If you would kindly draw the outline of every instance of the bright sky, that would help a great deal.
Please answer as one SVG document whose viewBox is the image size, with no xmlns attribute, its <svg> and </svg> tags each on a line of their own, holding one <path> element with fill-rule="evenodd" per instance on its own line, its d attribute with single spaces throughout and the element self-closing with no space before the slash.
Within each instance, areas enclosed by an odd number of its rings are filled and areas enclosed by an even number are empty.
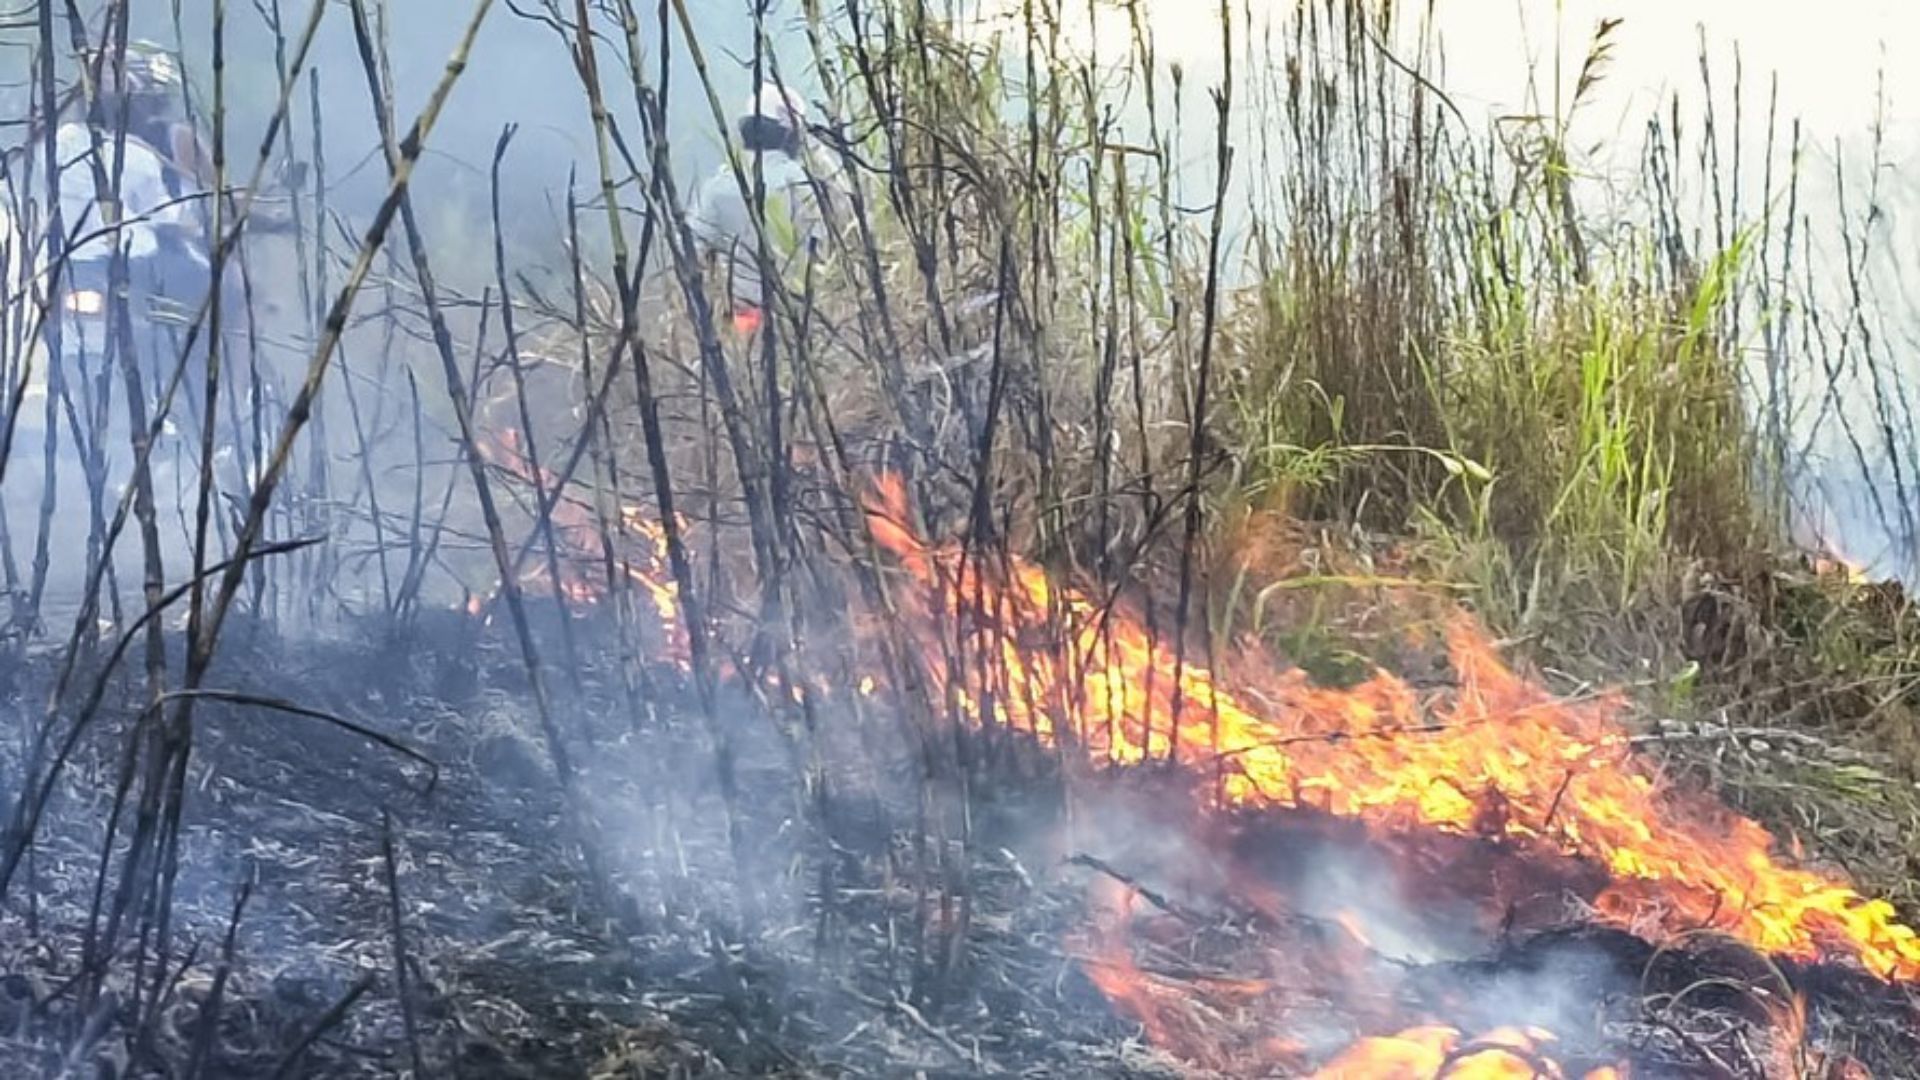
<svg viewBox="0 0 1920 1080">
<path fill-rule="evenodd" d="M 1744 62 L 1750 108 L 1763 109 L 1769 74 L 1781 76 L 1781 115 L 1802 117 L 1810 133 L 1825 141 L 1866 131 L 1871 123 L 1877 83 L 1884 69 L 1890 116 L 1898 128 L 1920 128 L 1920 67 L 1903 61 L 1920 50 L 1920 4 L 1909 0 L 1691 0 L 1432 0 L 1433 18 L 1447 56 L 1445 85 L 1464 108 L 1473 101 L 1494 112 L 1514 111 L 1524 106 L 1530 62 L 1546 77 L 1559 44 L 1570 85 L 1592 33 L 1602 18 L 1620 18 L 1609 79 L 1586 122 L 1591 134 L 1626 121 L 1635 125 L 1672 94 L 1697 95 L 1700 84 L 1698 54 L 1703 26 L 1723 92 L 1730 87 L 1735 43 Z M 1218 74 L 1218 0 L 1141 0 L 1163 61 L 1180 60 L 1197 79 Z M 1095 22 L 1089 24 L 1086 4 L 1069 1 L 1067 37 L 1084 49 L 1095 40 L 1104 54 L 1116 57 L 1130 40 L 1125 7 L 1112 0 L 1099 0 Z M 1283 16 L 1301 0 L 1230 0 L 1237 23 L 1250 7 L 1256 23 Z M 982 0 L 981 10 L 1017 17 L 1022 0 Z M 1402 15 L 1410 29 L 1423 5 L 1402 1 Z"/>
</svg>

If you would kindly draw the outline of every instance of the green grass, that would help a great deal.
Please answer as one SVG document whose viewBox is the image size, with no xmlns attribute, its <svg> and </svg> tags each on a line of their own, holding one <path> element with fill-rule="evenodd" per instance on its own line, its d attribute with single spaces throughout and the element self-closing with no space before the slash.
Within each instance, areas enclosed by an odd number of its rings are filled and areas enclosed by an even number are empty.
<svg viewBox="0 0 1920 1080">
<path fill-rule="evenodd" d="M 1378 609 L 1416 592 L 1442 607 L 1463 603 L 1569 684 L 1628 686 L 1647 720 L 1715 720 L 1732 730 L 1790 725 L 1810 739 L 1790 761 L 1731 736 L 1656 743 L 1783 829 L 1805 830 L 1885 884 L 1906 849 L 1874 821 L 1913 814 L 1920 738 L 1888 738 L 1906 722 L 1920 657 L 1904 602 L 1810 574 L 1789 546 L 1754 418 L 1769 413 L 1744 356 L 1802 297 L 1777 213 L 1704 225 L 1698 192 L 1722 189 L 1707 123 L 1653 118 L 1635 198 L 1604 190 L 1565 141 L 1573 119 L 1605 74 L 1612 26 L 1599 26 L 1569 85 L 1544 91 L 1535 115 L 1497 126 L 1463 119 L 1429 78 L 1430 55 L 1384 57 L 1379 42 L 1400 40 L 1374 5 L 1345 0 L 1295 8 L 1269 36 L 1225 28 L 1237 81 L 1215 100 L 1230 131 L 1231 206 L 1212 206 L 1214 129 L 1193 130 L 1194 103 L 1221 89 L 1159 61 L 1149 38 L 1105 43 L 1101 73 L 1050 36 L 1059 6 L 1040 0 L 997 39 L 960 35 L 917 7 L 880 6 L 861 30 L 814 24 L 815 71 L 851 139 L 832 237 L 805 286 L 792 282 L 779 354 L 801 437 L 869 464 L 916 417 L 931 435 L 918 451 L 925 506 L 943 530 L 968 526 L 972 486 L 983 482 L 1012 541 L 1073 575 L 1139 594 L 1175 581 L 1201 357 L 1213 363 L 1200 470 L 1202 623 L 1219 640 L 1259 637 L 1327 682 L 1346 683 L 1398 655 Z M 1689 600 L 1723 594 L 1739 649 L 1698 656 Z M 689 474 L 726 478 L 693 414 L 680 417 Z M 1209 310 L 1208 235 L 1218 216 L 1235 224 Z M 1780 166 L 1769 198 L 1789 206 L 1798 178 Z M 985 458 L 976 427 L 996 400 L 998 425 Z M 758 379 L 740 381 L 747 415 L 765 412 Z M 1814 336 L 1795 361 L 1814 371 L 1827 359 Z M 689 352 L 683 329 L 664 334 L 663 356 Z"/>
</svg>

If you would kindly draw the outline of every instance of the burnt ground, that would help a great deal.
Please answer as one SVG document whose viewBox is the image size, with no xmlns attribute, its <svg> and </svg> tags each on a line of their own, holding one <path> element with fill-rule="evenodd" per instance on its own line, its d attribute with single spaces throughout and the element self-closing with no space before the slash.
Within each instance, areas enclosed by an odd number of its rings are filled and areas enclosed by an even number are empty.
<svg viewBox="0 0 1920 1080">
<path fill-rule="evenodd" d="M 916 894 L 904 869 L 914 855 L 882 829 L 870 797 L 836 810 L 853 845 L 834 858 L 836 911 L 825 920 L 809 897 L 818 873 L 802 873 L 794 785 L 784 746 L 742 701 L 726 706 L 743 745 L 739 809 L 765 911 L 752 948 L 737 947 L 740 911 L 697 710 L 672 686 L 638 728 L 622 691 L 554 679 L 624 910 L 609 918 L 572 847 L 516 654 L 500 638 L 448 625 L 407 646 L 351 632 L 326 643 L 234 634 L 212 684 L 280 696 L 366 725 L 430 757 L 439 775 L 359 736 L 318 721 L 222 706 L 206 708 L 197 722 L 172 962 L 191 956 L 149 1031 L 129 1032 L 132 969 L 120 963 L 99 1005 L 83 1009 L 72 985 L 123 728 L 116 718 L 80 753 L 29 868 L 0 918 L 0 1075 L 190 1075 L 238 886 L 252 881 L 202 1077 L 365 1077 L 409 1074 L 413 1051 L 398 993 L 383 819 L 389 814 L 418 1048 L 429 1075 L 470 1077 L 649 1077 L 741 1075 L 1152 1075 L 1157 1069 L 1056 943 L 1074 898 L 1040 891 L 1011 852 L 977 860 L 970 974 L 934 996 L 909 954 Z M 9 712 L 44 699 L 44 664 L 14 676 Z M 288 1053 L 347 998 L 352 1004 L 296 1061 Z M 8 807 L 19 772 L 18 739 L 4 748 Z"/>
<path fill-rule="evenodd" d="M 97 1002 L 82 1002 L 74 976 L 134 684 L 77 758 L 29 869 L 0 914 L 0 1075 L 18 1076 L 370 1077 L 425 1074 L 464 1077 L 938 1076 L 1171 1076 L 1181 1071 L 1090 983 L 1090 890 L 1151 867 L 1155 845 L 1107 844 L 1112 860 L 1074 860 L 1047 760 L 1007 743 L 981 748 L 997 778 L 976 786 L 973 843 L 920 841 L 915 756 L 884 721 L 823 723 L 829 758 L 842 762 L 815 808 L 834 823 L 832 841 L 810 839 L 791 744 L 745 697 L 727 697 L 718 712 L 739 746 L 739 871 L 734 866 L 700 712 L 670 675 L 657 674 L 638 709 L 605 670 L 554 679 L 558 721 L 572 733 L 584 800 L 616 898 L 602 900 L 569 834 L 517 656 L 502 636 L 453 615 L 429 616 L 411 642 L 351 627 L 327 640 L 278 640 L 261 627 L 236 627 L 212 684 L 285 697 L 364 725 L 427 756 L 438 772 L 322 721 L 209 704 L 197 724 L 173 950 L 160 977 L 161 1008 L 134 1009 L 134 965 L 119 957 Z M 1419 964 L 1380 954 L 1365 961 L 1397 972 L 1378 1011 L 1480 1024 L 1489 999 L 1538 995 L 1542 979 L 1592 990 L 1584 1017 L 1563 1017 L 1567 1064 L 1633 1060 L 1639 1077 L 1765 1075 L 1777 1013 L 1737 987 L 1767 985 L 1775 970 L 1747 956 L 1657 951 L 1631 936 L 1576 927 L 1504 937 L 1479 958 Z M 1278 960 L 1324 949 L 1327 928 L 1141 892 L 1136 960 L 1175 1020 L 1205 1032 L 1213 1050 L 1189 1075 L 1297 1075 L 1308 1059 L 1272 1051 L 1275 1018 L 1303 1016 L 1302 993 L 1218 991 L 1289 974 Z M 1848 1078 L 1855 1062 L 1883 1077 L 1920 1076 L 1919 1014 L 1908 996 L 1843 971 L 1787 972 L 1810 997 L 1815 1044 L 1836 1051 L 1805 1074 Z M 16 719 L 45 693 L 43 660 L 13 670 L 6 704 Z M 1177 805 L 1162 776 L 1119 796 L 1135 810 Z M 223 943 L 240 883 L 252 883 L 223 983 Z M 1094 822 L 1127 816 L 1092 802 L 1078 808 L 1082 840 L 1110 831 Z M 967 903 L 943 905 L 916 867 L 933 866 Z M 742 883 L 758 895 L 757 932 L 743 935 Z M 965 918 L 965 949 L 942 949 L 941 926 Z M 17 784 L 19 740 L 6 739 L 3 777 Z M 1358 1033 L 1329 1029 L 1314 1059 Z M 411 1036 L 396 952 L 405 953 Z M 402 941 L 396 951 L 392 913 L 397 894 Z"/>
</svg>

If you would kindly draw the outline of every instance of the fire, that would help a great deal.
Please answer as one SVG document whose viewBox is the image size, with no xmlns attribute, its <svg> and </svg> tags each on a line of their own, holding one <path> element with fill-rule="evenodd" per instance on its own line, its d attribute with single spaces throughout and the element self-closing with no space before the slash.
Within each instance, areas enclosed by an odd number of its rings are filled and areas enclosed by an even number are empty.
<svg viewBox="0 0 1920 1080">
<path fill-rule="evenodd" d="M 1850 585 L 1864 585 L 1872 583 L 1872 579 L 1863 566 L 1837 553 L 1831 553 L 1826 555 L 1816 556 L 1811 565 L 1818 576 L 1836 578 Z"/>
<path fill-rule="evenodd" d="M 1165 979 L 1136 964 L 1134 945 L 1140 927 L 1153 925 L 1137 910 L 1133 891 L 1104 877 L 1091 888 L 1093 930 L 1081 944 L 1087 950 L 1085 969 L 1092 983 L 1123 1013 L 1141 1025 L 1152 1044 L 1172 1052 L 1191 1065 L 1222 1075 L 1272 1074 L 1276 1070 L 1328 1080 L 1627 1080 L 1623 1068 L 1605 1067 L 1582 1073 L 1568 1070 L 1554 1057 L 1558 1038 L 1539 1027 L 1500 1027 L 1473 1038 L 1453 1026 L 1431 1023 L 1353 1041 L 1314 1072 L 1305 1067 L 1316 1054 L 1297 1039 L 1256 1034 L 1264 1025 L 1297 1023 L 1304 1029 L 1326 1026 L 1328 1004 L 1337 1005 L 1341 1025 L 1393 1030 L 1396 992 L 1391 975 L 1370 986 L 1357 967 L 1330 981 L 1317 979 L 1315 960 L 1282 973 L 1276 969 L 1301 963 L 1299 955 L 1265 957 L 1259 962 L 1273 974 L 1266 978 Z M 1358 919 L 1342 915 L 1334 922 L 1360 936 Z"/>
<path fill-rule="evenodd" d="M 1538 1029 L 1502 1028 L 1470 1040 L 1454 1028 L 1430 1024 L 1391 1036 L 1361 1039 L 1313 1075 L 1314 1080 L 1561 1080 L 1568 1075 L 1545 1053 L 1556 1038 L 1549 1032 Z M 1607 1067 L 1585 1074 L 1585 1080 L 1624 1080 L 1620 1071 Z"/>
<path fill-rule="evenodd" d="M 681 610 L 678 586 L 668 574 L 668 543 L 665 529 L 639 508 L 627 505 L 621 509 L 621 522 L 628 535 L 637 537 L 644 543 L 645 559 L 639 565 L 630 559 L 623 564 L 627 577 L 647 594 L 670 640 L 679 642 L 683 635 L 679 629 Z"/>
<path fill-rule="evenodd" d="M 1385 671 L 1349 691 L 1315 687 L 1300 670 L 1280 670 L 1251 649 L 1234 654 L 1235 687 L 1228 689 L 1190 651 L 1182 665 L 1165 637 L 1132 613 L 1055 582 L 1030 562 L 922 540 L 910 526 L 904 487 L 889 476 L 868 502 L 868 519 L 875 542 L 896 560 L 908 579 L 892 598 L 932 685 L 961 723 L 1002 727 L 1084 752 L 1095 765 L 1171 761 L 1211 780 L 1229 805 L 1253 809 L 1311 809 L 1361 822 L 1383 837 L 1426 830 L 1553 850 L 1606 869 L 1611 881 L 1593 901 L 1600 920 L 1660 941 L 1711 928 L 1770 955 L 1810 961 L 1849 957 L 1883 980 L 1920 980 L 1920 940 L 1885 900 L 1866 898 L 1837 877 L 1788 864 L 1762 826 L 1705 797 L 1671 790 L 1632 749 L 1619 699 L 1563 700 L 1506 667 L 1484 634 L 1463 616 L 1447 629 L 1447 644 L 1459 685 L 1446 693 L 1424 693 Z"/>
<path fill-rule="evenodd" d="M 1274 1033 L 1236 1040 L 1228 1032 L 1244 1026 L 1224 1021 L 1226 1014 L 1254 1013 L 1266 1019 L 1287 1011 L 1282 992 L 1271 979 L 1207 978 L 1197 994 L 1192 982 L 1160 980 L 1135 963 L 1132 947 L 1135 894 L 1111 879 L 1098 879 L 1091 893 L 1093 932 L 1081 944 L 1088 956 L 1085 970 L 1096 987 L 1124 1013 L 1138 1022 L 1153 1045 L 1174 1050 L 1191 1063 L 1220 1074 L 1238 1075 L 1276 1064 L 1304 1066 L 1308 1047 L 1297 1041 Z"/>
<path fill-rule="evenodd" d="M 1811 568 L 1818 577 L 1835 579 L 1845 584 L 1857 586 L 1874 584 L 1874 578 L 1866 562 L 1853 556 L 1837 535 L 1839 530 L 1830 524 L 1816 527 L 1812 530 L 1811 543 L 1807 549 Z"/>
<path fill-rule="evenodd" d="M 642 506 L 620 506 L 612 544 L 616 571 L 647 600 L 664 636 L 669 659 L 685 668 L 688 662 L 678 587 L 670 574 L 666 530 Z M 598 605 L 606 596 L 604 539 L 593 508 L 565 495 L 555 500 L 550 514 L 559 556 L 558 593 L 576 608 Z M 481 443 L 482 453 L 490 463 L 530 483 L 537 474 L 550 498 L 559 478 L 543 468 L 537 472 L 521 449 L 519 433 L 510 429 L 490 443 Z M 523 588 L 553 589 L 544 558 L 530 559 L 520 581 Z M 490 600 L 474 599 L 467 605 L 470 614 L 480 615 L 492 606 Z"/>
</svg>

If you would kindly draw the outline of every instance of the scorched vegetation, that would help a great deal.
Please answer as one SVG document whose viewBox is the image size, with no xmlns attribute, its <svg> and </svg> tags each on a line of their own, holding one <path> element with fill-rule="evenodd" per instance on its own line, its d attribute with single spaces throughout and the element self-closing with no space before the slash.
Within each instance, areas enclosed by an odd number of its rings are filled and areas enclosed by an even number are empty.
<svg viewBox="0 0 1920 1080">
<path fill-rule="evenodd" d="M 1609 71 L 1614 23 L 1539 78 L 1533 113 L 1489 119 L 1462 110 L 1420 13 L 1358 0 L 1181 6 L 1218 43 L 1204 66 L 1166 60 L 1147 3 L 752 2 L 577 0 L 462 3 L 448 56 L 392 47 L 397 11 L 377 0 L 202 0 L 167 11 L 43 0 L 0 21 L 26 60 L 5 165 L 0 567 L 11 602 L 0 644 L 0 1062 L 8 1076 L 803 1076 L 1838 1077 L 1918 1075 L 1919 646 L 1898 560 L 1849 563 L 1848 540 L 1804 506 L 1819 449 L 1861 467 L 1883 532 L 1912 538 L 1907 411 L 1870 279 L 1881 169 L 1836 173 L 1837 209 L 1812 209 L 1800 130 L 1739 66 L 1703 51 L 1704 116 L 1673 105 L 1631 134 L 1632 181 L 1601 177 L 1569 133 Z M 517 78 L 486 56 L 491 33 L 561 59 L 568 116 L 500 116 L 491 158 L 437 174 L 433 147 L 471 81 Z M 122 96 L 146 20 L 170 34 L 171 93 L 206 152 L 146 145 Z M 146 304 L 142 236 L 178 204 L 199 212 L 155 243 L 195 255 L 211 283 L 175 305 Z M 141 206 L 127 165 L 154 150 L 198 177 L 164 207 Z M 577 132 L 569 162 L 527 148 L 546 124 Z M 322 93 L 325 42 L 351 78 Z M 700 146 L 726 147 L 711 181 L 696 176 Z M 719 241 L 714 200 L 743 208 Z M 1809 237 L 1840 238 L 1838 273 Z"/>
</svg>

